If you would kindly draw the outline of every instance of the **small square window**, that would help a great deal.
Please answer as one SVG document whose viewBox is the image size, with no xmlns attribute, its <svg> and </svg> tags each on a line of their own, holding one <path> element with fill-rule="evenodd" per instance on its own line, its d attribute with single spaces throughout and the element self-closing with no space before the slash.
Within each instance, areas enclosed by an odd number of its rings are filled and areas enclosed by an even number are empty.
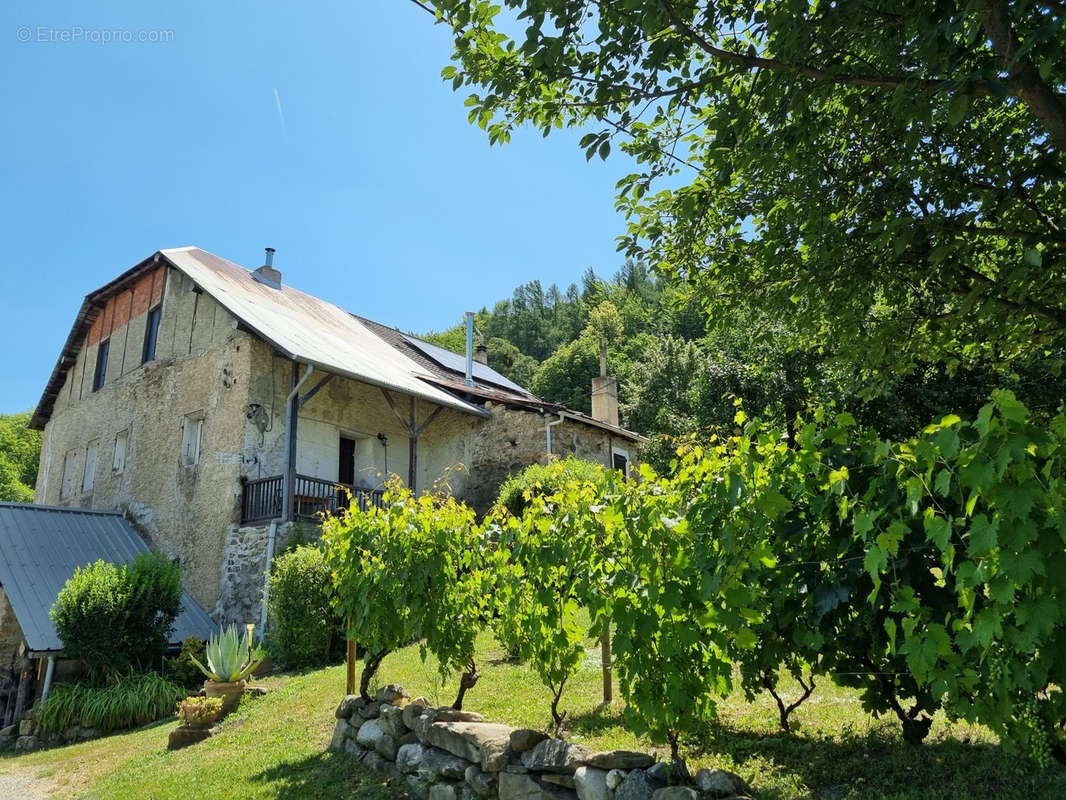
<svg viewBox="0 0 1066 800">
<path fill-rule="evenodd" d="M 116 435 L 113 462 L 113 472 L 121 474 L 124 470 L 127 452 L 129 434 L 129 430 L 123 430 Z"/>
<path fill-rule="evenodd" d="M 183 421 L 182 448 L 181 458 L 183 466 L 192 466 L 198 464 L 200 455 L 202 432 L 204 419 L 202 411 L 186 416 Z"/>
<path fill-rule="evenodd" d="M 156 349 L 161 312 L 161 306 L 157 305 L 148 312 L 142 352 L 142 364 L 155 359 Z"/>
<path fill-rule="evenodd" d="M 92 387 L 92 391 L 98 391 L 105 384 L 107 364 L 109 352 L 109 340 L 104 340 L 99 343 L 97 354 L 96 363 Z"/>
</svg>

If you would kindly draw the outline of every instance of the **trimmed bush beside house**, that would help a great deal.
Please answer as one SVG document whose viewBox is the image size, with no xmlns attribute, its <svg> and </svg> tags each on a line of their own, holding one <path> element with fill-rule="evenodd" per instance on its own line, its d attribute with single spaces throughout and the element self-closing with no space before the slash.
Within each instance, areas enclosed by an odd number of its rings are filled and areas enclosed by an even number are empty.
<svg viewBox="0 0 1066 800">
<path fill-rule="evenodd" d="M 529 504 L 527 494 L 535 496 L 549 496 L 555 494 L 566 485 L 572 483 L 590 483 L 598 488 L 603 486 L 605 478 L 605 468 L 599 464 L 575 458 L 571 456 L 561 460 L 554 460 L 547 464 L 534 464 L 509 477 L 501 486 L 496 504 L 506 509 L 515 517 L 521 517 Z"/>
<path fill-rule="evenodd" d="M 332 581 L 330 570 L 320 549 L 313 545 L 300 545 L 282 554 L 274 561 L 270 577 L 268 642 L 282 665 L 289 669 L 313 667 L 334 663 L 343 657 L 345 646 L 343 623 L 332 607 L 330 600 Z"/>
<path fill-rule="evenodd" d="M 158 668 L 161 664 L 173 624 L 180 610 L 182 589 L 180 565 L 160 554 L 147 552 L 141 554 L 130 564 L 118 565 L 101 561 L 77 569 L 61 590 L 50 613 L 67 658 L 82 660 L 94 682 L 104 682 L 132 669 Z"/>
</svg>

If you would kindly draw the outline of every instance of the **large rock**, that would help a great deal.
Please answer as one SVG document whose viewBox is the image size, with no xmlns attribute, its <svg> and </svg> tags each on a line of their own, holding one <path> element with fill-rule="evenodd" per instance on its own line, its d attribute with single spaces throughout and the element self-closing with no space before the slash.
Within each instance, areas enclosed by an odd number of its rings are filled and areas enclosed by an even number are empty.
<svg viewBox="0 0 1066 800">
<path fill-rule="evenodd" d="M 360 760 L 364 759 L 368 752 L 366 749 L 359 745 L 356 741 L 349 739 L 344 746 L 344 751 L 352 758 L 356 760 Z"/>
<path fill-rule="evenodd" d="M 409 695 L 404 691 L 403 687 L 397 684 L 389 684 L 378 689 L 375 695 L 375 700 L 379 703 L 386 703 L 394 705 L 400 705 L 400 701 L 408 699 Z"/>
<path fill-rule="evenodd" d="M 497 782 L 493 775 L 480 769 L 480 766 L 476 764 L 470 764 L 465 771 L 464 776 L 466 783 L 471 787 L 478 797 L 485 798 L 492 798 L 496 796 L 497 792 Z"/>
<path fill-rule="evenodd" d="M 484 722 L 485 718 L 480 714 L 476 712 L 462 710 L 458 710 L 451 708 L 442 708 L 437 710 L 436 719 L 437 722 Z"/>
<path fill-rule="evenodd" d="M 376 750 L 378 741 L 386 735 L 381 726 L 380 721 L 375 719 L 364 722 L 360 727 L 356 736 L 356 742 L 369 750 Z"/>
<path fill-rule="evenodd" d="M 383 730 L 394 739 L 399 739 L 409 731 L 403 721 L 403 709 L 399 707 L 388 704 L 382 704 L 379 709 L 379 721 Z"/>
<path fill-rule="evenodd" d="M 464 779 L 466 770 L 470 765 L 468 761 L 443 750 L 433 747 L 429 747 L 425 749 L 423 760 L 419 767 L 419 772 L 426 774 L 435 781 L 443 779 L 458 780 Z"/>
<path fill-rule="evenodd" d="M 509 772 L 501 772 L 499 778 L 499 800 L 576 800 L 576 793 L 572 790 L 539 781 L 533 774 L 516 774 Z"/>
<path fill-rule="evenodd" d="M 376 740 L 375 749 L 383 758 L 390 762 L 394 762 L 397 755 L 398 746 L 395 739 L 390 735 L 386 733 Z"/>
<path fill-rule="evenodd" d="M 358 708 L 365 706 L 366 703 L 360 695 L 347 695 L 342 700 L 336 709 L 335 716 L 339 719 L 347 719 L 357 712 Z"/>
<path fill-rule="evenodd" d="M 614 800 L 651 800 L 656 787 L 644 771 L 634 770 L 621 782 L 615 791 Z"/>
<path fill-rule="evenodd" d="M 577 794 L 579 800 L 611 800 L 611 794 L 606 783 L 607 770 L 588 766 L 581 766 L 576 768 L 573 777 Z"/>
<path fill-rule="evenodd" d="M 546 783 L 571 789 L 575 789 L 576 784 L 574 775 L 566 773 L 540 773 L 537 775 L 538 779 Z"/>
<path fill-rule="evenodd" d="M 15 723 L 6 727 L 0 728 L 0 736 L 16 736 L 18 726 Z"/>
<path fill-rule="evenodd" d="M 652 800 L 699 800 L 699 793 L 693 788 L 686 786 L 670 786 L 658 789 L 654 792 Z"/>
<path fill-rule="evenodd" d="M 510 736 L 510 746 L 513 752 L 520 754 L 530 750 L 539 743 L 549 738 L 547 734 L 541 731 L 530 729 L 515 729 Z"/>
<path fill-rule="evenodd" d="M 607 774 L 605 779 L 608 789 L 613 792 L 623 781 L 627 775 L 626 771 L 618 769 L 611 769 Z"/>
<path fill-rule="evenodd" d="M 455 788 L 451 784 L 441 783 L 430 786 L 428 800 L 457 800 Z"/>
<path fill-rule="evenodd" d="M 16 741 L 16 750 L 23 752 L 29 752 L 39 749 L 42 745 L 40 738 L 36 736 L 28 735 L 20 735 Z"/>
<path fill-rule="evenodd" d="M 657 788 L 664 786 L 669 782 L 670 772 L 669 766 L 664 762 L 657 762 L 644 771 L 648 778 Z"/>
<path fill-rule="evenodd" d="M 425 699 L 420 697 L 410 701 L 408 705 L 404 706 L 402 710 L 402 720 L 407 728 L 413 731 L 416 731 L 416 722 L 421 715 L 425 712 L 428 707 L 428 703 Z"/>
<path fill-rule="evenodd" d="M 348 740 L 353 732 L 346 718 L 338 718 L 329 748 L 332 751 L 339 751 L 343 750 L 345 741 Z"/>
<path fill-rule="evenodd" d="M 380 704 L 376 702 L 360 705 L 356 707 L 356 714 L 361 718 L 365 720 L 377 718 L 379 716 Z"/>
<path fill-rule="evenodd" d="M 436 709 L 428 708 L 422 710 L 414 721 L 413 729 L 421 742 L 428 745 L 427 732 L 429 728 L 435 721 L 436 713 Z"/>
<path fill-rule="evenodd" d="M 694 782 L 701 792 L 717 798 L 748 794 L 749 790 L 746 784 L 741 777 L 729 771 L 718 769 L 708 769 L 704 768 L 697 771 L 694 777 Z"/>
<path fill-rule="evenodd" d="M 636 769 L 644 769 L 654 764 L 654 758 L 646 753 L 623 750 L 611 750 L 613 751 L 598 752 L 589 757 L 588 765 L 608 770 L 615 769 L 629 770 Z"/>
<path fill-rule="evenodd" d="M 20 721 L 19 724 L 19 736 L 22 737 L 31 736 L 35 735 L 37 726 L 35 720 L 27 718 Z"/>
<path fill-rule="evenodd" d="M 530 750 L 522 754 L 521 759 L 522 765 L 534 771 L 567 772 L 573 772 L 577 767 L 587 765 L 591 752 L 583 746 L 569 743 L 558 739 L 548 739 L 539 743 Z"/>
<path fill-rule="evenodd" d="M 380 754 L 373 750 L 370 750 L 365 756 L 362 761 L 362 763 L 372 770 L 379 771 L 384 771 L 385 767 L 388 762 Z"/>
<path fill-rule="evenodd" d="M 413 743 L 401 745 L 398 749 L 395 761 L 398 769 L 404 773 L 412 773 L 418 770 L 424 758 L 426 749 L 421 743 Z"/>
<path fill-rule="evenodd" d="M 511 728 L 505 725 L 486 723 L 458 722 L 434 722 L 426 727 L 423 741 L 472 762 L 479 763 L 485 772 L 499 772 L 506 764 L 508 759 Z"/>
</svg>

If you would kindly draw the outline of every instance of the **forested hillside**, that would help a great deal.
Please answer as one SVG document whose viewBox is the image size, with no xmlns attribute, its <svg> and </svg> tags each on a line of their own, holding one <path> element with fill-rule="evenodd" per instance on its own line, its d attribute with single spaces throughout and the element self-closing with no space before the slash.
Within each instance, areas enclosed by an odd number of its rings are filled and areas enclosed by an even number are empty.
<svg viewBox="0 0 1066 800">
<path fill-rule="evenodd" d="M 1011 387 L 1038 415 L 1053 412 L 1063 400 L 1066 381 L 998 366 L 966 370 L 929 362 L 872 383 L 827 343 L 813 347 L 782 322 L 739 307 L 730 317 L 710 318 L 684 286 L 653 273 L 640 263 L 628 262 L 608 280 L 587 269 L 580 282 L 563 289 L 533 281 L 517 287 L 510 298 L 475 313 L 477 334 L 487 347 L 490 366 L 545 399 L 590 412 L 590 383 L 599 370 L 598 343 L 601 336 L 608 341 L 608 371 L 618 382 L 622 424 L 652 438 L 643 456 L 659 466 L 666 466 L 681 436 L 702 439 L 732 425 L 736 402 L 742 402 L 747 414 L 789 423 L 813 404 L 828 403 L 851 412 L 863 424 L 886 436 L 907 436 L 946 413 L 974 414 L 995 387 Z M 461 320 L 454 328 L 421 335 L 458 353 L 465 351 L 465 329 Z"/>
</svg>

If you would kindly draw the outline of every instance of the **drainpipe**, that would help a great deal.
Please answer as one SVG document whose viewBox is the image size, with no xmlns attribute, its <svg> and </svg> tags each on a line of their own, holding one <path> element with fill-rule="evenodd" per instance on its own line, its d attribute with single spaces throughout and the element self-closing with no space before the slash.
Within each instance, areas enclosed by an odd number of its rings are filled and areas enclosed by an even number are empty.
<svg viewBox="0 0 1066 800">
<path fill-rule="evenodd" d="M 288 521 L 291 515 L 292 494 L 294 489 L 296 454 L 296 432 L 298 417 L 298 409 L 295 404 L 299 391 L 311 375 L 314 369 L 309 363 L 302 377 L 295 381 L 286 401 L 286 470 L 283 489 L 282 521 Z M 298 369 L 297 362 L 294 362 L 294 380 Z"/>
<path fill-rule="evenodd" d="M 270 522 L 267 545 L 264 578 L 260 616 L 260 640 L 265 636 L 265 628 L 266 624 L 269 593 L 269 574 L 276 544 L 276 533 L 278 520 L 275 519 Z"/>
<path fill-rule="evenodd" d="M 548 462 L 552 457 L 552 428 L 565 420 L 564 414 L 560 412 L 557 420 L 548 420 L 545 427 L 547 456 Z"/>
<path fill-rule="evenodd" d="M 310 377 L 314 369 L 309 363 L 303 376 L 296 380 L 298 365 L 294 360 L 293 365 L 294 384 L 286 400 L 286 468 L 283 481 L 283 500 L 281 517 L 271 520 L 268 535 L 260 616 L 260 638 L 265 635 L 269 589 L 269 575 L 276 545 L 276 533 L 279 522 L 283 523 L 289 520 L 291 508 L 293 487 L 295 476 L 297 418 L 299 410 L 296 406 L 299 391 Z"/>
<path fill-rule="evenodd" d="M 49 656 L 47 662 L 45 677 L 42 692 L 41 701 L 42 705 L 49 695 L 53 679 L 55 666 L 55 656 Z"/>
<path fill-rule="evenodd" d="M 474 386 L 473 376 L 472 378 L 473 368 L 474 353 L 473 342 L 474 318 L 474 312 L 467 311 L 466 314 L 466 369 L 465 384 L 468 386 Z"/>
</svg>

